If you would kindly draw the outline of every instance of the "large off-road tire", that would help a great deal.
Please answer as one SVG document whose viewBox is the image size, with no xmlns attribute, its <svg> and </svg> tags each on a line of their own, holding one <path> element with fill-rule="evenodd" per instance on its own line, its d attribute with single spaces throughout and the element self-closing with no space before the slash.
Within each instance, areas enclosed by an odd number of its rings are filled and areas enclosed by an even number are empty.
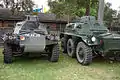
<svg viewBox="0 0 120 80">
<path fill-rule="evenodd" d="M 76 53 L 74 41 L 72 39 L 68 39 L 67 44 L 67 52 L 70 57 L 74 58 L 75 56 L 75 51 Z"/>
<path fill-rule="evenodd" d="M 115 57 L 116 61 L 119 61 L 120 63 L 120 53 L 116 53 Z"/>
<path fill-rule="evenodd" d="M 63 37 L 62 39 L 63 43 L 63 53 L 67 53 L 67 37 Z"/>
<path fill-rule="evenodd" d="M 12 50 L 11 46 L 6 44 L 4 47 L 4 53 L 3 51 L 4 59 L 4 63 L 8 64 L 12 63 Z"/>
<path fill-rule="evenodd" d="M 91 48 L 85 45 L 85 43 L 81 42 L 79 42 L 76 49 L 76 54 L 77 60 L 80 64 L 85 65 L 89 65 L 92 61 L 92 52 Z"/>
<path fill-rule="evenodd" d="M 59 58 L 60 48 L 59 50 L 59 45 L 57 44 L 55 45 L 53 45 L 52 49 L 51 53 L 52 52 L 49 56 L 49 61 L 54 62 L 58 62 Z"/>
<path fill-rule="evenodd" d="M 64 51 L 64 37 L 62 37 L 61 40 L 61 49 L 63 53 Z"/>
</svg>

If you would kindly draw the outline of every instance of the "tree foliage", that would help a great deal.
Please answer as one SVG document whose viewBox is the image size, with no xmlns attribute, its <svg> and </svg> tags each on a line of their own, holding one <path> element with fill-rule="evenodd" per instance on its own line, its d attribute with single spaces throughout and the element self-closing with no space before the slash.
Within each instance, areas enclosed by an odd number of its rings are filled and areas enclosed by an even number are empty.
<svg viewBox="0 0 120 80">
<path fill-rule="evenodd" d="M 98 0 L 57 0 L 51 1 L 53 0 L 48 0 L 48 4 L 50 8 L 50 10 L 53 14 L 54 13 L 59 17 L 64 15 L 75 16 L 80 16 L 80 17 L 84 15 L 92 15 L 96 16 L 97 12 L 98 4 Z"/>
<path fill-rule="evenodd" d="M 32 12 L 34 4 L 32 0 L 1 0 L 2 4 L 3 2 L 4 8 L 10 8 L 12 12 L 13 15 L 19 12 L 19 11 L 23 11 L 27 13 L 28 13 Z"/>
<path fill-rule="evenodd" d="M 106 21 L 106 25 L 111 26 L 111 24 L 114 18 L 115 15 L 116 17 L 117 12 L 118 11 L 114 10 L 111 8 L 112 4 L 111 3 L 107 3 L 105 4 L 104 15 L 104 21 Z"/>
</svg>

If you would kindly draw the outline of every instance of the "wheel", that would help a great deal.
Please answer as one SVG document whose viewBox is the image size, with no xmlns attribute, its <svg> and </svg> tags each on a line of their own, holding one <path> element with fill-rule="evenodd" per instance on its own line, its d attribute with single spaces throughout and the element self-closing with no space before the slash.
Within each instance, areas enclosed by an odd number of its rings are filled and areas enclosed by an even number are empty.
<svg viewBox="0 0 120 80">
<path fill-rule="evenodd" d="M 83 43 L 84 42 L 79 42 L 76 49 L 76 54 L 78 62 L 83 65 L 89 65 L 92 61 L 92 52 L 91 48 L 90 48 Z"/>
<path fill-rule="evenodd" d="M 115 60 L 120 62 L 120 53 L 116 53 L 115 59 L 117 59 Z"/>
<path fill-rule="evenodd" d="M 12 50 L 11 46 L 6 44 L 4 47 L 4 53 L 3 51 L 4 57 L 4 63 L 8 64 L 12 63 Z"/>
<path fill-rule="evenodd" d="M 62 38 L 63 43 L 62 41 L 63 45 L 63 53 L 67 53 L 67 38 L 66 37 Z"/>
<path fill-rule="evenodd" d="M 67 42 L 67 52 L 69 56 L 73 58 L 74 56 L 75 58 L 75 47 L 74 43 L 72 39 L 69 39 Z"/>
<path fill-rule="evenodd" d="M 52 52 L 49 56 L 49 61 L 54 62 L 58 62 L 60 50 L 59 49 L 59 45 L 57 44 L 55 45 L 54 45 L 51 52 Z"/>
<path fill-rule="evenodd" d="M 61 49 L 63 53 L 64 51 L 64 38 L 61 38 Z"/>
</svg>

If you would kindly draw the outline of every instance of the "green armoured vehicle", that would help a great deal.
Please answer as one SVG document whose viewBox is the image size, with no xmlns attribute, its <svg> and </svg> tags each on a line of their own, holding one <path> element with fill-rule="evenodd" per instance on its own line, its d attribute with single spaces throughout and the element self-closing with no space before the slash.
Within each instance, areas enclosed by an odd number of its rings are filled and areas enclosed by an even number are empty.
<svg viewBox="0 0 120 80">
<path fill-rule="evenodd" d="M 91 63 L 92 62 L 92 58 L 96 56 L 96 55 L 100 55 L 108 59 L 113 59 L 120 60 L 120 35 L 118 34 L 110 33 L 108 29 L 103 25 L 98 23 L 95 18 L 94 16 L 83 16 L 85 17 L 81 17 L 79 20 L 72 23 L 67 24 L 67 25 L 64 32 L 60 34 L 60 37 L 62 42 L 62 46 L 64 50 L 65 54 L 67 52 L 70 57 L 77 57 L 78 62 L 82 64 L 83 65 L 87 65 Z"/>
<path fill-rule="evenodd" d="M 4 63 L 12 63 L 13 59 L 12 61 L 13 56 L 21 56 L 25 54 L 34 53 L 42 54 L 43 53 L 47 53 L 50 61 L 53 62 L 57 62 L 59 58 L 59 49 L 58 40 L 58 36 L 57 36 L 50 32 L 47 25 L 40 23 L 39 24 L 39 20 L 37 16 L 27 16 L 27 19 L 24 21 L 20 22 L 19 21 L 16 25 L 13 33 L 9 33 L 5 34 L 3 38 L 4 42 L 4 48 L 3 52 L 4 56 Z"/>
</svg>

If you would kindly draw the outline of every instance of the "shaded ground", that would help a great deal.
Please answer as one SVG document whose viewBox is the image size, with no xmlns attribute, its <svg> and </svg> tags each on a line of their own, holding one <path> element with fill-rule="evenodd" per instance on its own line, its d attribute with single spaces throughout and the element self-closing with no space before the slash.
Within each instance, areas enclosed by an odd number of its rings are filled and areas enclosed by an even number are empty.
<svg viewBox="0 0 120 80">
<path fill-rule="evenodd" d="M 3 64 L 3 56 L 0 49 L 0 80 L 120 80 L 120 63 L 116 62 L 110 63 L 110 62 L 103 59 L 95 59 L 91 65 L 87 66 L 81 66 L 76 60 L 71 58 L 66 55 L 61 54 L 60 57 L 59 62 L 55 63 L 52 63 L 47 60 L 48 59 L 42 58 L 17 58 L 14 63 L 7 65 L 9 64 Z"/>
</svg>

